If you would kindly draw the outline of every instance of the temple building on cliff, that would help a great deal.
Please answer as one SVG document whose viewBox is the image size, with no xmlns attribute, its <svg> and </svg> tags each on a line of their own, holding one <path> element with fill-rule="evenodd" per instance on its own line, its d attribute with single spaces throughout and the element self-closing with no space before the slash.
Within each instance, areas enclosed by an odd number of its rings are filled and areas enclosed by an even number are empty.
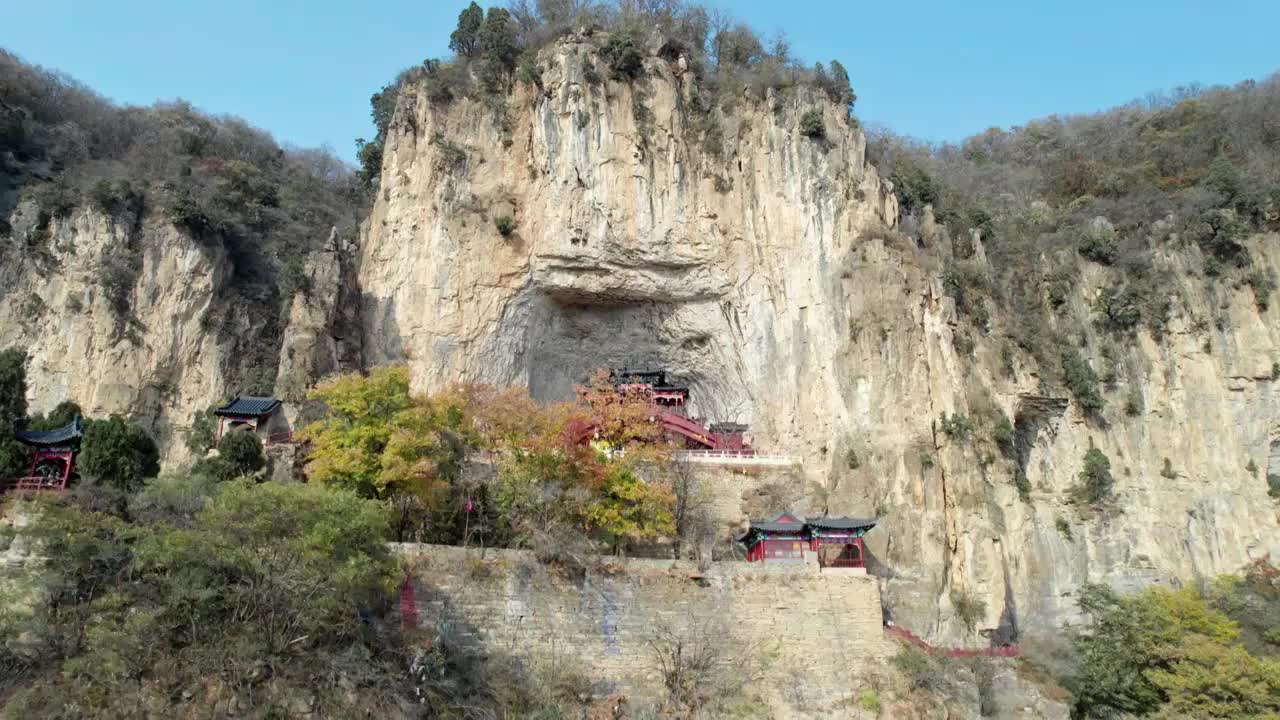
<svg viewBox="0 0 1280 720">
<path fill-rule="evenodd" d="M 769 520 L 752 520 L 748 529 L 738 540 L 747 547 L 747 562 L 805 562 L 805 553 L 814 553 L 821 567 L 842 567 L 865 568 L 865 551 L 863 536 L 877 524 L 877 519 L 841 517 L 813 517 L 801 519 L 798 514 L 784 512 Z"/>
</svg>

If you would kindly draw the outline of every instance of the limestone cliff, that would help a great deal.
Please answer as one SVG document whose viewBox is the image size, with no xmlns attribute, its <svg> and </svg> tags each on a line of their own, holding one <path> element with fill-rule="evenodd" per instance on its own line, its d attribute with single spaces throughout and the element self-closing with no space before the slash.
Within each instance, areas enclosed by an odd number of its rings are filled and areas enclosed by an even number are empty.
<svg viewBox="0 0 1280 720">
<path fill-rule="evenodd" d="M 967 636 L 951 598 L 971 598 L 986 604 L 978 631 L 1005 639 L 1044 630 L 1074 613 L 1073 591 L 1089 580 L 1124 586 L 1191 579 L 1235 570 L 1253 556 L 1280 549 L 1277 513 L 1266 484 L 1278 422 L 1272 365 L 1280 356 L 1280 309 L 1259 313 L 1245 290 L 1214 300 L 1190 278 L 1182 289 L 1189 307 L 1160 342 L 1142 334 L 1128 352 L 1141 377 L 1135 389 L 1144 402 L 1137 415 L 1109 412 L 1104 420 L 1086 418 L 1061 388 L 1047 387 L 1031 358 L 1003 355 L 989 338 L 979 338 L 972 358 L 955 350 L 956 316 L 940 280 L 947 243 L 927 233 L 909 239 L 893 228 L 898 214 L 892 189 L 866 161 L 863 133 L 838 108 L 812 89 L 792 88 L 755 99 L 745 91 L 706 111 L 695 79 L 678 59 L 646 58 L 646 77 L 633 83 L 605 82 L 592 37 L 573 36 L 542 52 L 539 83 L 518 83 L 503 107 L 462 98 L 444 106 L 404 90 L 386 141 L 381 191 L 360 242 L 363 346 L 368 364 L 408 361 L 419 390 L 459 381 L 527 384 L 537 398 L 560 399 L 593 367 L 626 365 L 667 367 L 691 388 L 695 413 L 712 420 L 750 422 L 756 445 L 803 455 L 808 509 L 883 517 L 870 539 L 888 608 L 896 620 L 933 639 Z M 991 405 L 1018 422 L 1018 459 L 1004 459 L 987 444 L 948 438 L 937 426 L 941 414 L 975 414 Z M 1085 452 L 1092 444 L 1111 457 L 1116 480 L 1114 504 L 1101 513 L 1068 504 Z M 798 119 L 810 109 L 821 112 L 826 138 L 802 136 Z M 1087 274 L 1069 301 L 1086 312 L 1099 281 Z M 1020 464 L 1032 484 L 1028 502 L 1020 498 L 1013 479 Z M 1230 319 L 1216 331 L 1195 320 L 1218 315 L 1220 303 Z M 1276 268 L 1274 237 L 1252 249 Z M 494 225 L 499 216 L 513 217 L 515 230 L 505 237 Z"/>
<path fill-rule="evenodd" d="M 77 401 L 90 416 L 125 415 L 149 428 L 170 464 L 185 459 L 184 433 L 194 414 L 237 393 L 271 391 L 278 379 L 278 391 L 292 399 L 301 397 L 317 377 L 336 369 L 342 361 L 353 367 L 358 353 L 334 328 L 341 320 L 342 280 L 337 236 L 305 266 L 309 285 L 294 298 L 286 315 L 271 298 L 254 298 L 235 291 L 232 266 L 223 248 L 198 241 L 154 213 L 108 215 L 86 206 L 39 228 L 34 205 L 25 202 L 13 213 L 11 241 L 31 246 L 33 234 L 45 235 L 42 252 L 7 252 L 0 267 L 0 347 L 17 347 L 28 352 L 28 399 L 31 413 L 44 413 L 63 400 Z"/>
</svg>

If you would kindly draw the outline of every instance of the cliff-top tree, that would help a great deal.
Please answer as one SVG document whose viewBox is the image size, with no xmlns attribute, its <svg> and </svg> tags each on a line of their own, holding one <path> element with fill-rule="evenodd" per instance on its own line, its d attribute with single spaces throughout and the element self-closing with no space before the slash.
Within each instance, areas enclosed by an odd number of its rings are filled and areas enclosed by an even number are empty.
<svg viewBox="0 0 1280 720">
<path fill-rule="evenodd" d="M 450 36 L 449 48 L 459 56 L 469 58 L 474 57 L 478 49 L 478 41 L 481 28 L 485 18 L 483 9 L 476 2 L 471 2 L 459 15 L 457 27 Z"/>
<path fill-rule="evenodd" d="M 514 69 L 521 49 L 516 43 L 515 29 L 509 12 L 503 8 L 493 7 L 488 10 L 478 36 L 478 48 L 481 61 L 480 80 L 491 93 L 504 89 L 504 83 Z"/>
<path fill-rule="evenodd" d="M 846 106 L 848 113 L 852 113 L 857 97 L 852 87 L 849 75 L 844 66 L 837 60 L 832 59 L 830 63 L 830 69 L 832 81 L 832 98 Z"/>
</svg>

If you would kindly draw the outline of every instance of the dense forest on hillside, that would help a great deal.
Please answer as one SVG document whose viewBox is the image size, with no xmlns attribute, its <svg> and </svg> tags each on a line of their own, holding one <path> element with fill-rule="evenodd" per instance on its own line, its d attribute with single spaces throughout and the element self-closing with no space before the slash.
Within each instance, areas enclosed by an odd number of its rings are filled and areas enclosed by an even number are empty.
<svg viewBox="0 0 1280 720">
<path fill-rule="evenodd" d="M 1259 310 L 1268 308 L 1277 282 L 1270 270 L 1255 263 L 1247 244 L 1252 234 L 1280 229 L 1280 75 L 1259 82 L 1247 81 L 1233 88 L 1185 88 L 1095 115 L 1048 118 L 1009 130 L 992 129 L 956 145 L 932 146 L 881 131 L 869 134 L 868 157 L 893 182 L 901 202 L 904 232 L 927 244 L 927 215 L 947 229 L 953 248 L 943 280 L 971 328 L 967 343 L 977 334 L 1008 338 L 1015 346 L 1033 354 L 1051 377 L 1064 381 L 1084 408 L 1101 413 L 1104 404 L 1098 383 L 1112 384 L 1123 371 L 1122 347 L 1127 336 L 1143 328 L 1159 340 L 1173 314 L 1186 314 L 1174 277 L 1191 275 L 1216 297 L 1244 284 L 1251 288 Z M 1086 262 L 1105 268 L 1108 283 L 1091 308 L 1081 314 L 1065 302 Z M 1080 362 L 1078 348 L 1096 341 L 1109 366 L 1097 375 Z M 1225 316 L 1191 318 L 1197 329 L 1225 328 Z M 989 266 L 976 259 L 972 231 L 976 230 Z M 1128 412 L 1137 412 L 1132 399 L 1125 400 Z"/>
<path fill-rule="evenodd" d="M 146 220 L 159 218 L 175 225 L 208 251 L 225 250 L 233 268 L 227 300 L 261 316 L 264 340 L 246 353 L 262 352 L 244 379 L 245 389 L 270 390 L 279 332 L 279 306 L 305 285 L 304 258 L 327 239 L 332 228 L 352 235 L 364 202 L 349 167 L 327 151 L 283 148 L 266 133 L 234 117 L 208 115 L 181 101 L 142 107 L 118 107 L 68 76 L 24 63 L 9 52 L 0 49 L 0 273 L 17 265 L 2 259 L 22 257 L 48 274 L 56 263 L 51 222 L 68 218 L 76 208 L 91 207 L 112 218 L 127 239 L 103 260 L 96 279 L 116 315 L 119 335 L 131 338 L 131 293 L 142 264 L 137 235 Z M 229 313 L 207 319 L 213 329 L 232 326 Z M 12 283 L 0 287 L 1 296 Z"/>
</svg>

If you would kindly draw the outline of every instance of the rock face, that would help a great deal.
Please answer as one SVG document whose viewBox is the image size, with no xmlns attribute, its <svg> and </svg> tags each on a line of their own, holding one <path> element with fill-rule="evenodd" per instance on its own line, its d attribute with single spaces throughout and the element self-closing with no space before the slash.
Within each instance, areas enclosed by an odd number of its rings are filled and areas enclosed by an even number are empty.
<svg viewBox="0 0 1280 720">
<path fill-rule="evenodd" d="M 86 209 L 50 223 L 50 256 L 10 253 L 4 259 L 5 299 L 0 305 L 0 346 L 24 349 L 28 354 L 28 397 L 31 413 L 46 412 L 63 400 L 76 400 L 89 415 L 128 414 L 144 422 L 162 445 L 180 451 L 182 442 L 172 442 L 195 408 L 202 409 L 225 395 L 224 367 L 231 345 L 219 341 L 207 322 L 216 312 L 220 287 L 227 282 L 227 259 L 201 247 L 168 224 L 135 222 L 134 218 L 113 219 Z M 112 259 L 123 265 L 132 253 L 136 275 L 120 283 L 132 309 L 129 318 L 117 313 L 101 278 Z M 24 208 L 18 208 L 15 236 L 22 236 Z"/>
<path fill-rule="evenodd" d="M 334 370 L 406 361 L 420 391 L 463 381 L 527 385 L 541 400 L 561 399 L 595 367 L 661 366 L 690 387 L 697 416 L 751 424 L 755 445 L 804 457 L 796 510 L 881 517 L 868 542 L 892 619 L 934 643 L 1024 639 L 1072 618 L 1080 584 L 1105 580 L 1127 590 L 1150 582 L 1179 582 L 1236 570 L 1254 556 L 1280 550 L 1276 503 L 1267 494 L 1267 475 L 1280 475 L 1280 308 L 1259 312 L 1247 288 L 1210 293 L 1190 270 L 1178 274 L 1182 299 L 1163 339 L 1137 333 L 1119 352 L 1128 369 L 1106 391 L 1103 418 L 1089 418 L 1031 359 L 1000 338 L 1009 319 L 996 312 L 986 335 L 961 329 L 941 277 L 951 241 L 927 212 L 914 238 L 899 230 L 893 190 L 866 161 L 864 135 L 814 88 L 710 96 L 680 61 L 647 57 L 645 76 L 631 83 L 598 80 L 609 73 L 595 54 L 600 38 L 572 36 L 543 52 L 539 84 L 518 83 L 504 104 L 463 99 L 434 106 L 423 93 L 404 92 L 386 140 L 380 194 L 356 246 L 335 236 L 306 262 L 304 288 L 287 302 L 236 295 L 229 259 L 156 217 L 109 217 L 88 208 L 51 222 L 41 252 L 30 252 L 36 210 L 20 205 L 8 220 L 10 245 L 0 266 L 0 345 L 27 349 L 31 410 L 41 413 L 70 398 L 94 415 L 126 413 L 151 428 L 171 464 L 184 458 L 181 428 L 212 402 L 264 386 L 295 402 L 317 378 Z M 1104 451 L 1115 475 L 1114 498 L 1094 510 L 1070 501 L 1088 448 Z M 1002 455 L 984 424 L 970 437 L 942 432 L 938 418 L 957 413 L 973 418 L 1004 415 L 1015 425 L 1016 450 Z M 1087 267 L 1065 307 L 1087 319 L 1104 277 Z M 1274 236 L 1253 239 L 1253 256 L 1280 271 L 1280 246 Z M 801 136 L 798 119 L 812 109 L 822 113 L 825 138 Z M 1173 267 L 1194 267 L 1186 250 L 1160 250 Z M 972 264 L 983 267 L 990 242 L 974 236 Z M 1081 350 L 1098 371 L 1106 365 L 1096 341 Z M 735 481 L 717 504 L 742 502 L 743 488 Z M 980 609 L 973 634 L 955 608 Z M 1025 501 L 1014 482 L 1021 468 L 1030 486 Z"/>
<path fill-rule="evenodd" d="M 28 402 L 31 413 L 45 413 L 64 400 L 76 401 L 90 417 L 124 414 L 149 429 L 170 464 L 188 459 L 183 434 L 195 414 L 236 394 L 270 391 L 278 375 L 276 392 L 296 400 L 320 375 L 358 363 L 358 344 L 344 341 L 341 301 L 353 308 L 343 284 L 352 274 L 341 272 L 340 245 L 335 235 L 324 251 L 313 254 L 304 267 L 309 286 L 294 299 L 286 314 L 271 299 L 249 298 L 234 290 L 231 264 L 223 248 L 201 244 L 158 216 L 108 216 L 87 207 L 49 223 L 43 252 L 24 251 L 19 245 L 33 233 L 36 208 L 24 203 L 13 213 L 11 243 L 0 267 L 0 347 L 16 347 L 28 353 Z"/>
<path fill-rule="evenodd" d="M 1259 313 L 1245 290 L 1214 299 L 1187 273 L 1182 291 L 1189 305 L 1160 342 L 1140 333 L 1124 351 L 1135 378 L 1107 391 L 1106 421 L 1086 418 L 1062 388 L 1046 387 L 1033 359 L 999 352 L 1000 316 L 970 356 L 956 351 L 956 311 L 942 290 L 941 267 L 949 243 L 938 241 L 936 225 L 914 241 L 895 231 L 896 203 L 890 187 L 865 160 L 863 135 L 827 100 L 809 88 L 734 99 L 731 110 L 701 111 L 696 83 L 676 62 L 648 58 L 645 78 L 632 84 L 589 82 L 582 69 L 590 62 L 605 76 L 591 38 L 573 37 L 544 52 L 540 86 L 518 83 L 499 122 L 491 105 L 462 99 L 442 107 L 405 92 L 386 142 L 381 192 L 362 237 L 359 269 L 366 362 L 408 362 L 419 390 L 461 381 L 526 384 L 538 399 L 563 399 L 593 367 L 662 366 L 690 386 L 697 416 L 751 424 L 756 445 L 804 455 L 809 507 L 883 518 L 869 539 L 893 619 L 932 640 L 986 642 L 965 630 L 952 600 L 979 600 L 978 634 L 1008 640 L 1046 630 L 1076 612 L 1073 594 L 1083 582 L 1104 580 L 1125 588 L 1231 572 L 1256 555 L 1280 549 L 1277 513 L 1265 482 L 1280 427 L 1272 366 L 1280 357 L 1280 309 Z M 1001 457 L 986 440 L 950 438 L 937 427 L 940 414 L 976 416 L 995 410 L 1018 422 L 1017 460 Z M 1069 503 L 1085 453 L 1093 445 L 1108 454 L 1116 480 L 1113 503 L 1099 511 Z M 810 108 L 822 111 L 827 138 L 815 141 L 797 132 L 798 118 Z M 1070 303 L 1087 314 L 1102 277 L 1086 272 Z M 1273 237 L 1251 249 L 1276 267 Z M 1013 479 L 1020 463 L 1032 487 L 1022 500 Z M 504 237 L 494 221 L 513 217 L 515 230 Z M 1142 398 L 1134 415 L 1121 411 L 1129 395 Z M 1222 314 L 1229 320 L 1208 331 L 1204 319 Z"/>
<path fill-rule="evenodd" d="M 579 75 L 592 47 L 584 41 L 557 45 L 539 92 L 523 87 L 510 100 L 511 135 L 495 126 L 486 107 L 464 100 L 442 113 L 421 98 L 401 112 L 386 145 L 383 192 L 373 212 L 362 250 L 360 284 L 365 294 L 365 346 L 371 363 L 409 360 L 420 387 L 437 387 L 459 379 L 527 384 L 537 398 L 560 399 L 594 367 L 658 365 L 673 369 L 691 387 L 696 412 L 713 420 L 750 422 L 760 437 L 801 438 L 814 454 L 834 432 L 808 433 L 815 425 L 838 427 L 847 423 L 831 401 L 845 394 L 831 360 L 848 341 L 851 318 L 843 301 L 851 256 L 898 213 L 889 189 L 865 163 L 863 138 L 829 104 L 805 93 L 740 106 L 723 123 L 722 161 L 702 149 L 685 108 L 688 93 L 666 63 L 654 63 L 646 94 L 628 85 L 591 86 Z M 812 105 L 827 109 L 828 141 L 813 141 L 796 133 L 797 117 Z M 494 217 L 513 216 L 517 229 L 505 239 L 494 227 Z M 648 124 L 637 120 L 632 105 L 644 105 Z"/>
<path fill-rule="evenodd" d="M 358 295 L 352 288 L 354 248 L 339 237 L 336 228 L 321 249 L 311 257 L 305 268 L 305 283 L 290 301 L 280 353 L 276 387 L 276 394 L 286 401 L 285 412 L 296 412 L 297 406 L 317 379 L 338 371 L 361 367 L 359 334 L 357 328 Z"/>
</svg>

